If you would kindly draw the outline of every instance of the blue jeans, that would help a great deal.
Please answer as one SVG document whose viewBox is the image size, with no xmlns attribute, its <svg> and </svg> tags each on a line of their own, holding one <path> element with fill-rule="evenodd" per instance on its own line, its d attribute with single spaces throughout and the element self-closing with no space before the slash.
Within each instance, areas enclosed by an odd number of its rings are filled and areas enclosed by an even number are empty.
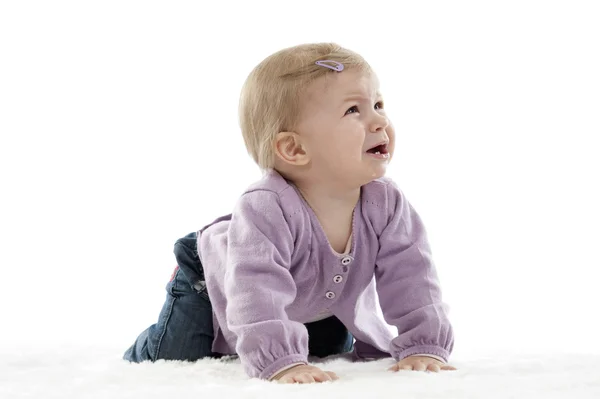
<svg viewBox="0 0 600 399">
<path fill-rule="evenodd" d="M 214 338 L 212 308 L 204 280 L 203 268 L 198 256 L 196 240 L 197 234 L 193 232 L 175 242 L 174 250 L 177 266 L 166 288 L 166 300 L 159 315 L 157 323 L 153 324 L 141 333 L 131 347 L 125 352 L 123 359 L 133 362 L 164 360 L 182 360 L 193 361 L 208 357 L 218 357 L 222 355 L 212 352 L 212 343 Z M 350 352 L 353 347 L 353 337 L 335 316 L 322 320 L 305 324 L 309 337 L 309 355 L 319 357 Z"/>
</svg>

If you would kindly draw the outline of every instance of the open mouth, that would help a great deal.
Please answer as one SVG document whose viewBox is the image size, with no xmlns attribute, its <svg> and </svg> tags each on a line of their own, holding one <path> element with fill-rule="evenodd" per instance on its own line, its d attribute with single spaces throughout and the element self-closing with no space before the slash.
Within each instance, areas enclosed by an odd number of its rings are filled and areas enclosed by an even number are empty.
<svg viewBox="0 0 600 399">
<path fill-rule="evenodd" d="M 366 151 L 369 153 L 377 155 L 383 155 L 388 154 L 388 148 L 387 144 L 380 144 Z"/>
</svg>

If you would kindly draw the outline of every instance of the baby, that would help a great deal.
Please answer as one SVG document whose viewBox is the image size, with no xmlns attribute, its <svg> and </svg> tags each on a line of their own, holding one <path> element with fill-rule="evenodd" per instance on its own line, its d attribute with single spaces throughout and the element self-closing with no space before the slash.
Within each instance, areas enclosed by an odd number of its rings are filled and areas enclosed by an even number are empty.
<svg viewBox="0 0 600 399">
<path fill-rule="evenodd" d="M 454 370 L 447 362 L 455 341 L 422 220 L 395 183 L 384 175 L 394 153 L 395 131 L 386 113 L 376 74 L 360 55 L 332 43 L 303 44 L 278 51 L 261 62 L 246 79 L 240 99 L 240 124 L 247 150 L 265 174 L 239 197 L 233 212 L 176 241 L 174 253 L 178 264 L 167 287 L 167 298 L 156 324 L 143 331 L 123 357 L 128 361 L 189 360 L 238 354 L 248 376 L 288 383 L 310 383 L 337 380 L 337 375 L 308 363 L 308 356 L 322 357 L 351 351 L 354 359 L 394 358 L 396 363 L 390 369 L 427 371 Z M 386 322 L 399 330 L 395 337 L 376 311 L 378 299 Z"/>
</svg>

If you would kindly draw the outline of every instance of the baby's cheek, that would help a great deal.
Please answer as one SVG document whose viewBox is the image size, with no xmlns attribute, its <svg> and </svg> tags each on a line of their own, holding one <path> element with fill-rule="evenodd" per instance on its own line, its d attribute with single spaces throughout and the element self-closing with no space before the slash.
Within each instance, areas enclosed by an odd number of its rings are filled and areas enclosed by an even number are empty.
<svg viewBox="0 0 600 399">
<path fill-rule="evenodd" d="M 390 158 L 394 155 L 395 145 L 395 130 L 391 126 L 386 129 L 386 133 L 388 134 L 389 142 L 388 147 L 388 151 L 390 154 Z"/>
</svg>

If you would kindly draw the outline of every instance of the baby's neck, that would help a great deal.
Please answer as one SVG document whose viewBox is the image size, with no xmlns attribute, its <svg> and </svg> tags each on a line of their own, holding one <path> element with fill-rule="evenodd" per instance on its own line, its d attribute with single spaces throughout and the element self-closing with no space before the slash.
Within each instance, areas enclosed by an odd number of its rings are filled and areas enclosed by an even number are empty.
<svg viewBox="0 0 600 399">
<path fill-rule="evenodd" d="M 344 253 L 347 247 L 352 234 L 352 225 L 353 213 L 360 196 L 360 187 L 354 190 L 337 188 L 329 186 L 314 184 L 302 184 L 294 183 L 306 201 L 313 210 L 326 236 L 331 248 L 338 253 Z"/>
<path fill-rule="evenodd" d="M 360 187 L 356 188 L 346 188 L 338 187 L 328 184 L 295 182 L 294 183 L 299 190 L 306 201 L 311 207 L 320 219 L 342 217 L 352 213 L 360 197 Z"/>
</svg>

